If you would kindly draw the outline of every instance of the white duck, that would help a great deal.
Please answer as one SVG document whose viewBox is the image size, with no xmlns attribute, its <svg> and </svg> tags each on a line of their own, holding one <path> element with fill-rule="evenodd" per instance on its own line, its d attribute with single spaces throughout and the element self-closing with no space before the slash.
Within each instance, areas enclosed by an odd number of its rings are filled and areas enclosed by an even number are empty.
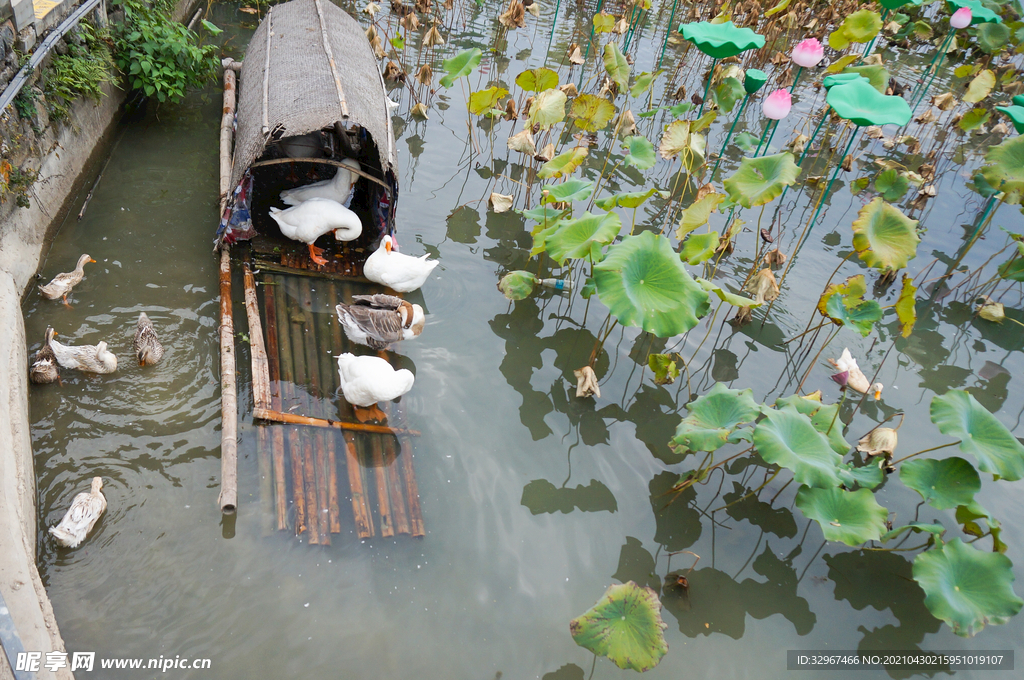
<svg viewBox="0 0 1024 680">
<path fill-rule="evenodd" d="M 321 236 L 333 230 L 338 241 L 353 241 L 362 233 L 362 223 L 357 215 L 334 200 L 319 197 L 308 199 L 297 205 L 284 210 L 274 207 L 269 208 L 269 214 L 277 223 L 284 236 L 308 244 L 311 259 L 318 265 L 325 265 L 328 261 L 322 257 L 323 249 L 313 246 L 314 242 Z"/>
<path fill-rule="evenodd" d="M 103 485 L 102 478 L 98 476 L 92 479 L 91 492 L 83 492 L 76 495 L 69 509 L 59 524 L 55 527 L 49 527 L 49 533 L 53 535 L 58 543 L 66 547 L 75 548 L 84 540 L 106 508 L 106 500 L 101 491 Z"/>
<path fill-rule="evenodd" d="M 402 254 L 394 250 L 397 244 L 392 236 L 386 235 L 377 250 L 368 257 L 364 265 L 364 276 L 369 280 L 389 287 L 398 292 L 411 292 L 421 287 L 433 269 L 440 263 L 436 260 L 427 260 L 428 254 L 418 258 Z"/>
<path fill-rule="evenodd" d="M 349 168 L 359 170 L 361 165 L 354 159 L 346 158 L 341 163 L 348 167 L 339 167 L 333 178 L 286 190 L 280 193 L 280 199 L 287 205 L 294 206 L 312 198 L 327 198 L 344 205 L 351 193 L 353 187 L 359 178 L 358 174 L 351 172 Z"/>
<path fill-rule="evenodd" d="M 117 369 L 117 357 L 107 350 L 107 343 L 102 341 L 95 346 L 70 346 L 62 344 L 51 338 L 50 345 L 59 364 L 64 368 L 102 374 L 111 373 Z"/>
<path fill-rule="evenodd" d="M 96 261 L 87 254 L 82 254 L 79 259 L 75 269 L 71 272 L 59 273 L 47 284 L 39 287 L 41 294 L 48 299 L 53 300 L 61 297 L 65 306 L 72 307 L 67 301 L 67 295 L 71 293 L 72 288 L 80 282 L 84 277 L 84 265 L 87 263 L 95 263 Z"/>
<path fill-rule="evenodd" d="M 831 359 L 827 360 L 839 371 L 831 378 L 844 387 L 848 386 L 860 393 L 865 394 L 872 392 L 876 401 L 880 399 L 883 388 L 882 383 L 877 382 L 872 385 L 859 367 L 848 348 L 844 348 L 843 352 L 838 360 Z"/>
<path fill-rule="evenodd" d="M 342 392 L 346 400 L 355 407 L 363 407 L 355 409 L 357 419 L 364 422 L 371 419 L 384 420 L 385 416 L 377 406 L 377 402 L 395 399 L 409 392 L 414 384 L 414 375 L 407 369 L 395 370 L 387 360 L 376 356 L 357 356 L 350 353 L 343 353 L 338 358 L 339 373 Z"/>
<path fill-rule="evenodd" d="M 383 349 L 393 342 L 415 338 L 422 332 L 425 322 L 424 312 L 420 305 L 410 303 L 398 297 L 382 294 L 373 295 L 354 295 L 352 305 L 342 304 L 336 305 L 336 312 L 348 338 L 352 341 L 378 350 Z"/>
</svg>

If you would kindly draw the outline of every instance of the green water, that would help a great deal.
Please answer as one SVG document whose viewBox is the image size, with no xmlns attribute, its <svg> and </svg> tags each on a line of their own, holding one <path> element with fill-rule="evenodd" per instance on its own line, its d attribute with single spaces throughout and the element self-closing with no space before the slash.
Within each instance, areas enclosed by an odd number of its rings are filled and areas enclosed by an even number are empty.
<svg viewBox="0 0 1024 680">
<path fill-rule="evenodd" d="M 442 262 L 422 290 L 429 314 L 423 335 L 398 349 L 416 369 L 416 387 L 403 401 L 410 426 L 423 431 L 414 446 L 426 537 L 358 540 L 346 502 L 342 502 L 342 530 L 330 547 L 310 546 L 286 532 L 264 532 L 245 344 L 240 342 L 239 513 L 225 521 L 217 510 L 220 468 L 217 264 L 210 247 L 216 223 L 219 92 L 214 86 L 175 106 L 152 107 L 123 126 L 86 216 L 63 225 L 40 271 L 43 279 L 70 268 L 83 251 L 97 259 L 72 295 L 73 310 L 28 292 L 24 307 L 31 351 L 49 324 L 73 344 L 106 340 L 121 362 L 116 374 L 96 377 L 64 372 L 63 386 L 32 387 L 30 404 L 40 506 L 39 565 L 68 649 L 108 657 L 209 657 L 212 671 L 98 671 L 96 677 L 207 677 L 542 678 L 565 680 L 589 677 L 594 656 L 574 644 L 567 623 L 590 607 L 611 583 L 630 580 L 659 589 L 667 573 L 687 569 L 700 554 L 687 595 L 662 590 L 669 653 L 650 677 L 786 678 L 786 649 L 1012 650 L 1024 634 L 1024 617 L 986 629 L 974 639 L 959 639 L 926 611 L 907 553 L 856 551 L 830 542 L 792 506 L 794 489 L 773 481 L 759 495 L 715 512 L 765 481 L 765 467 L 736 465 L 669 503 L 668 489 L 687 468 L 666 447 L 687 401 L 721 381 L 767 401 L 794 393 L 810 366 L 802 391 L 821 389 L 829 403 L 841 398 L 823 360 L 847 346 L 886 387 L 882 402 L 846 400 L 842 412 L 851 443 L 886 416 L 905 410 L 900 453 L 948 443 L 928 421 L 931 396 L 965 387 L 1020 436 L 1024 334 L 977 319 L 963 294 L 920 305 L 914 334 L 885 357 L 896 328 L 892 312 L 868 340 L 844 330 L 816 361 L 808 345 L 780 343 L 805 329 L 824 282 L 850 250 L 850 223 L 866 199 L 849 194 L 849 180 L 868 174 L 871 159 L 887 154 L 880 141 L 860 138 L 855 172 L 842 174 L 819 223 L 801 250 L 768 320 L 733 330 L 723 309 L 684 338 L 663 339 L 615 328 L 596 364 L 602 398 L 577 400 L 573 370 L 587 363 L 606 311 L 600 303 L 545 293 L 511 305 L 494 287 L 506 270 L 537 267 L 527 223 L 515 213 L 495 214 L 486 204 L 491 191 L 515 195 L 517 208 L 525 207 L 523 159 L 504 145 L 515 124 L 471 121 L 473 144 L 467 138 L 465 92 L 512 81 L 523 68 L 559 64 L 576 26 L 590 17 L 565 2 L 548 51 L 550 21 L 527 17 L 527 28 L 505 33 L 494 20 L 497 4 L 483 11 L 463 7 L 440 58 L 470 46 L 496 47 L 465 85 L 437 92 L 425 122 L 409 116 L 410 94 L 395 90 L 401 192 L 397 230 L 404 253 L 429 253 Z M 930 126 L 942 142 L 936 196 L 918 215 L 927 231 L 909 273 L 917 276 L 937 258 L 949 263 L 984 208 L 964 182 L 994 136 L 959 139 L 947 127 Z M 58 549 L 44 534 L 93 475 L 103 475 L 109 508 L 89 539 L 77 550 Z M 1018 577 L 1024 575 L 1021 484 L 986 482 L 979 498 L 1004 524 L 1003 536 Z M 151 317 L 168 352 L 160 364 L 143 370 L 133 364 L 130 339 L 140 310 Z M 654 99 L 682 84 L 695 92 L 705 61 L 691 51 L 679 73 L 672 73 L 683 47 L 670 44 Z M 211 19 L 226 30 L 227 52 L 239 59 L 256 20 L 230 4 L 217 4 Z M 667 5 L 634 35 L 635 72 L 654 68 L 667 21 Z M 677 351 L 690 362 L 690 380 L 657 387 L 642 366 L 653 351 Z M 789 191 L 775 241 L 788 253 L 810 214 L 808 191 Z M 662 160 L 648 175 L 616 169 L 611 190 L 670 189 L 679 166 Z M 1004 244 L 1000 226 L 1021 231 L 1020 214 L 1006 205 L 963 264 L 978 267 Z M 751 266 L 758 211 L 752 210 L 735 254 L 723 261 L 722 276 L 737 285 Z M 917 497 L 893 480 L 876 495 L 901 524 L 915 516 Z M 657 198 L 637 211 L 637 228 L 661 229 L 666 201 Z M 819 110 L 823 96 L 806 81 L 796 90 L 795 114 Z M 598 177 L 611 129 L 602 132 L 583 173 Z M 593 678 L 634 677 L 600 658 Z M 718 149 L 731 118 L 726 115 L 712 126 L 709 149 Z M 789 140 L 800 116 L 792 114 L 775 136 L 775 146 Z M 663 122 L 640 120 L 640 132 L 657 144 Z M 1021 318 L 1019 288 L 1003 298 L 1010 316 Z M 876 278 L 852 258 L 840 272 Z M 745 125 L 760 134 L 759 107 L 750 106 Z M 955 533 L 952 513 L 923 512 L 920 519 L 940 518 Z M 720 176 L 729 176 L 740 155 L 733 148 Z M 898 287 L 878 294 L 882 305 L 893 304 Z M 235 304 L 235 330 L 244 330 L 244 309 Z M 560 69 L 564 80 L 581 81 L 579 70 Z M 411 47 L 404 64 L 416 71 L 416 52 Z M 554 14 L 554 3 L 541 2 L 542 17 Z"/>
</svg>

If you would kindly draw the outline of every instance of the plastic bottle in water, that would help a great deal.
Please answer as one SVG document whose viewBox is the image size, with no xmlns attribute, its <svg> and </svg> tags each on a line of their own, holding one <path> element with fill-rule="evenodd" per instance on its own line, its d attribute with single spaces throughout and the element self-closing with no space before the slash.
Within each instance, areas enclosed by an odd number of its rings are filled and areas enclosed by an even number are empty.
<svg viewBox="0 0 1024 680">
<path fill-rule="evenodd" d="M 539 280 L 540 284 L 545 287 L 553 289 L 557 291 L 572 291 L 572 283 L 571 278 L 568 277 L 564 279 L 556 278 L 548 278 Z"/>
</svg>

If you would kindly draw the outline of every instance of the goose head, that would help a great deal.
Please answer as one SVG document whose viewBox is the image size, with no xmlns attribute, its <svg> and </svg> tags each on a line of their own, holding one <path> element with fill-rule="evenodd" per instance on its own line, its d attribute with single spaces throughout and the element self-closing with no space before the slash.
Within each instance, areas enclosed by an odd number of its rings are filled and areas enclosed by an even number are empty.
<svg viewBox="0 0 1024 680">
<path fill-rule="evenodd" d="M 80 256 L 77 264 L 76 269 L 83 269 L 86 263 L 94 263 L 97 261 L 87 254 L 84 254 Z"/>
<path fill-rule="evenodd" d="M 338 206 L 343 211 L 344 215 L 339 227 L 333 230 L 336 240 L 345 242 L 357 239 L 362 234 L 362 224 L 360 218 L 353 212 L 339 205 Z"/>
<path fill-rule="evenodd" d="M 107 343 L 104 341 L 100 341 L 96 347 L 96 358 L 102 365 L 110 370 L 116 370 L 117 364 L 117 360 L 116 356 L 107 350 Z"/>
<path fill-rule="evenodd" d="M 394 238 L 389 235 L 385 235 L 382 240 L 380 247 L 384 249 L 388 254 L 397 248 L 397 244 Z"/>
</svg>

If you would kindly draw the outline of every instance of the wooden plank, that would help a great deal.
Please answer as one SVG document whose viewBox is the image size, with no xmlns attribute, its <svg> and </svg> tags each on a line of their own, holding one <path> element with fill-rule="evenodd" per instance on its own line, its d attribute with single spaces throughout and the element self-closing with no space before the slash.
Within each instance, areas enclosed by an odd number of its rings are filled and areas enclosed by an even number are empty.
<svg viewBox="0 0 1024 680">
<path fill-rule="evenodd" d="M 375 478 L 381 529 L 381 536 L 390 537 L 394 535 L 394 530 L 388 484 L 386 476 L 386 470 L 383 458 L 381 435 L 367 435 L 370 439 L 371 464 Z"/>
<path fill-rule="evenodd" d="M 267 325 L 266 333 L 269 377 L 271 382 L 271 403 L 273 410 L 281 411 L 281 386 L 280 364 L 275 293 L 277 286 L 272 276 L 264 277 L 264 297 Z M 271 434 L 276 522 L 278 530 L 285 530 L 287 526 L 287 498 L 284 459 L 284 430 L 281 426 L 271 428 Z"/>
<path fill-rule="evenodd" d="M 307 371 L 307 380 L 311 387 L 311 392 L 308 398 L 308 412 L 319 412 L 319 400 L 323 393 L 321 388 L 320 359 L 317 349 L 315 322 L 312 306 L 312 293 L 309 279 L 299 279 L 297 283 L 299 295 L 299 301 L 304 321 L 303 338 Z M 331 542 L 329 529 L 327 453 L 323 433 L 320 429 L 307 433 L 311 440 L 314 467 L 316 474 L 315 492 L 319 543 L 326 545 Z"/>
<path fill-rule="evenodd" d="M 352 498 L 353 509 L 357 534 L 361 538 L 368 538 L 375 535 L 374 526 L 371 520 L 368 503 L 364 493 L 361 472 L 361 466 L 358 460 L 357 450 L 354 432 L 344 430 L 343 434 L 346 445 L 346 464 Z"/>
<path fill-rule="evenodd" d="M 244 301 L 248 320 L 254 403 L 256 408 L 271 408 L 269 364 L 264 343 L 264 337 L 257 299 L 255 280 L 248 262 L 244 262 L 243 267 Z"/>
<path fill-rule="evenodd" d="M 219 283 L 220 287 L 220 337 L 222 425 L 221 450 L 221 489 L 218 500 L 222 513 L 230 514 L 235 512 L 237 505 L 237 402 L 235 372 L 235 358 L 231 295 L 231 279 L 230 256 L 228 249 L 222 249 L 220 255 Z M 234 73 L 230 70 L 225 73 Z"/>
<path fill-rule="evenodd" d="M 237 78 L 236 73 L 233 69 L 225 68 L 223 72 L 223 94 L 222 117 L 220 129 L 219 183 L 220 205 L 220 214 L 223 215 L 230 193 L 230 183 L 232 167 L 234 124 L 236 101 L 236 90 Z"/>
<path fill-rule="evenodd" d="M 281 321 L 277 325 L 277 333 L 280 350 L 281 388 L 282 406 L 293 404 L 295 398 L 294 389 L 294 364 L 292 358 L 289 317 L 287 310 L 287 293 L 284 277 L 273 277 L 273 291 L 275 309 Z M 295 507 L 295 535 L 299 535 L 307 530 L 304 488 L 304 477 L 302 461 L 302 452 L 299 428 L 294 427 L 288 429 L 289 458 L 291 463 L 293 500 Z"/>
<path fill-rule="evenodd" d="M 398 440 L 402 449 L 398 457 L 404 478 L 410 523 L 411 535 L 418 537 L 424 537 L 425 531 L 419 493 L 414 471 L 412 441 L 410 437 L 399 435 Z M 395 404 L 391 414 L 396 425 L 405 425 L 405 416 L 401 404 Z"/>
<path fill-rule="evenodd" d="M 305 319 L 298 301 L 298 285 L 295 279 L 286 279 L 286 290 L 288 294 L 288 314 L 292 352 L 295 373 L 296 395 L 296 403 L 304 411 L 308 411 L 310 404 L 304 386 L 307 382 L 307 370 L 303 327 Z M 319 544 L 319 514 L 317 510 L 315 466 L 313 460 L 313 449 L 309 433 L 303 429 L 298 433 L 302 443 L 301 452 L 303 464 L 304 485 L 308 534 L 307 540 L 311 544 Z"/>
<path fill-rule="evenodd" d="M 410 436 L 420 436 L 420 430 L 411 430 L 370 423 L 351 422 L 320 418 L 297 414 L 272 410 L 254 410 L 253 415 L 254 419 L 264 420 L 323 428 L 333 428 L 347 431 Z"/>
<path fill-rule="evenodd" d="M 410 534 L 410 524 L 406 506 L 406 496 L 403 492 L 399 471 L 397 438 L 377 434 L 377 438 L 382 440 L 386 465 L 385 469 L 389 490 L 394 528 L 398 534 Z"/>
</svg>

